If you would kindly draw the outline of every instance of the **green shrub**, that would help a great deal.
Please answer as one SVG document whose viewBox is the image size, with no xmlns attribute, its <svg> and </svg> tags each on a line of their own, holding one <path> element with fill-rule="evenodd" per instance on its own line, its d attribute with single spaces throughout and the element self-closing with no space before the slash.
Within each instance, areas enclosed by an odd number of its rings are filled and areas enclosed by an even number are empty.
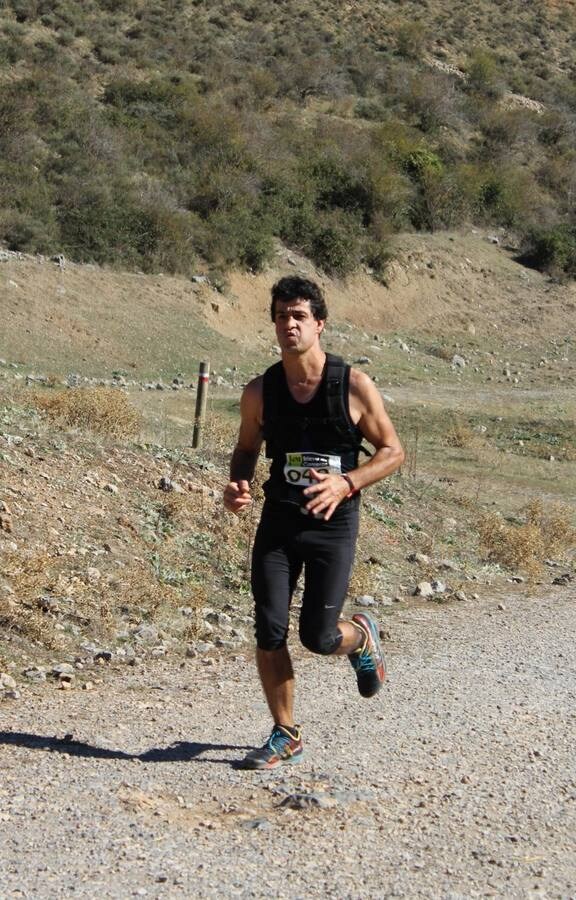
<svg viewBox="0 0 576 900">
<path fill-rule="evenodd" d="M 396 31 L 396 44 L 399 55 L 410 60 L 422 60 L 425 50 L 426 32 L 424 26 L 419 22 L 412 21 L 401 24 Z"/>
<path fill-rule="evenodd" d="M 494 55 L 490 52 L 482 48 L 477 48 L 471 54 L 466 67 L 466 71 L 468 79 L 468 88 L 472 92 L 494 99 L 501 94 L 503 89 L 498 64 Z"/>
<path fill-rule="evenodd" d="M 542 270 L 555 274 L 566 273 L 572 276 L 576 276 L 576 226 L 565 224 L 546 229 L 542 228 L 533 228 L 526 235 L 523 242 L 523 259 L 528 263 Z"/>
<path fill-rule="evenodd" d="M 332 213 L 319 223 L 312 237 L 309 254 L 317 265 L 328 273 L 343 276 L 349 274 L 358 266 L 361 256 L 361 235 L 359 223 L 354 217 L 344 214 Z"/>
</svg>

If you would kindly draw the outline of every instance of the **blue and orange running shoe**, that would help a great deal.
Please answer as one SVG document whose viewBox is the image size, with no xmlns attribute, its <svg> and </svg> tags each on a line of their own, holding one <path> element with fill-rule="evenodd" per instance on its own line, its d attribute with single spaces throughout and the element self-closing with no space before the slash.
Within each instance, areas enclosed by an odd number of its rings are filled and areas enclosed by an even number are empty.
<svg viewBox="0 0 576 900">
<path fill-rule="evenodd" d="M 302 742 L 300 726 L 294 726 L 294 729 L 289 730 L 280 725 L 275 725 L 266 743 L 260 748 L 250 751 L 242 762 L 242 768 L 249 769 L 272 769 L 284 764 L 293 764 L 298 763 L 302 760 L 304 751 Z"/>
<path fill-rule="evenodd" d="M 361 647 L 349 655 L 348 658 L 356 674 L 359 693 L 366 698 L 374 696 L 380 689 L 385 677 L 385 662 L 379 639 L 378 627 L 375 621 L 366 614 L 359 613 L 352 616 L 352 622 L 365 634 L 365 639 Z"/>
</svg>

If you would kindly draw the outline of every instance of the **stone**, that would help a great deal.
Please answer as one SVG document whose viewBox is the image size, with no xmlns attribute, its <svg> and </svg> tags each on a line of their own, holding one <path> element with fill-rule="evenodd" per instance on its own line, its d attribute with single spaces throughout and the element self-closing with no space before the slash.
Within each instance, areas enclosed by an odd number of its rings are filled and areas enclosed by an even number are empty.
<svg viewBox="0 0 576 900">
<path fill-rule="evenodd" d="M 431 582 L 431 586 L 435 594 L 436 593 L 444 593 L 446 590 L 446 583 L 436 579 Z"/>
<path fill-rule="evenodd" d="M 142 623 L 134 629 L 133 636 L 137 641 L 145 643 L 157 643 L 159 636 L 158 629 L 153 624 Z"/>
<path fill-rule="evenodd" d="M 41 668 L 36 666 L 32 666 L 24 670 L 22 674 L 29 680 L 35 682 L 40 682 L 46 680 L 46 674 L 45 670 Z"/>
<path fill-rule="evenodd" d="M 286 797 L 280 802 L 279 807 L 297 810 L 322 809 L 333 808 L 338 806 L 338 801 L 335 797 L 326 793 L 318 792 L 308 794 L 300 793 L 291 794 Z"/>
<path fill-rule="evenodd" d="M 430 557 L 423 553 L 419 552 L 413 552 L 407 557 L 407 561 L 414 563 L 417 563 L 421 565 L 426 566 L 430 564 Z"/>
<path fill-rule="evenodd" d="M 120 492 L 117 486 L 111 483 L 106 483 L 103 488 L 105 491 L 110 493 L 116 495 Z"/>
<path fill-rule="evenodd" d="M 467 600 L 467 596 L 463 590 L 457 590 L 454 594 L 454 599 L 455 599 L 462 602 L 466 602 Z"/>
<path fill-rule="evenodd" d="M 17 682 L 13 677 L 6 673 L 0 673 L 0 689 L 15 689 L 17 686 Z"/>
<path fill-rule="evenodd" d="M 362 365 L 366 365 L 371 364 L 372 360 L 368 357 L 363 355 L 354 360 L 354 364 Z"/>
<path fill-rule="evenodd" d="M 371 607 L 376 605 L 376 601 L 374 597 L 370 595 L 362 595 L 356 599 L 357 605 L 365 607 Z"/>
<path fill-rule="evenodd" d="M 466 359 L 459 354 L 455 354 L 452 358 L 451 365 L 455 368 L 465 368 L 467 364 Z"/>
<path fill-rule="evenodd" d="M 450 571 L 454 571 L 458 568 L 456 563 L 452 560 L 444 559 L 439 561 L 437 565 L 439 569 Z"/>
<path fill-rule="evenodd" d="M 3 694 L 3 698 L 7 700 L 16 700 L 20 699 L 21 694 L 17 689 L 13 688 L 9 688 L 4 690 Z"/>
<path fill-rule="evenodd" d="M 9 507 L 5 502 L 0 500 L 0 531 L 7 533 L 12 533 L 13 529 L 13 524 L 12 515 Z"/>
<path fill-rule="evenodd" d="M 87 572 L 87 580 L 89 584 L 95 584 L 99 582 L 101 578 L 101 573 L 99 569 L 95 567 L 88 567 Z"/>
<path fill-rule="evenodd" d="M 418 584 L 414 591 L 414 596 L 428 597 L 432 597 L 434 594 L 434 590 L 430 582 L 423 581 Z"/>
<path fill-rule="evenodd" d="M 50 671 L 51 676 L 57 678 L 73 678 L 75 673 L 73 665 L 68 663 L 62 663 L 53 666 Z"/>
</svg>

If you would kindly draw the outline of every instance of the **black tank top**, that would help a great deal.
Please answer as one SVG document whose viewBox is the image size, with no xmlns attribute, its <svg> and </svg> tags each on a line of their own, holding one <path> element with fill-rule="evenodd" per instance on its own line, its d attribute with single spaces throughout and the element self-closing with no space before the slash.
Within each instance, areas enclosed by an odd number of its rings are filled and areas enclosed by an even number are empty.
<svg viewBox="0 0 576 900">
<path fill-rule="evenodd" d="M 348 401 L 350 368 L 340 358 L 328 355 L 317 391 L 308 402 L 302 403 L 295 400 L 289 389 L 282 362 L 270 367 L 264 375 L 264 434 L 266 441 L 266 456 L 272 460 L 269 479 L 264 486 L 265 495 L 270 499 L 301 503 L 303 489 L 313 482 L 308 473 L 310 468 L 329 472 L 344 473 L 356 468 L 362 435 L 350 418 Z"/>
</svg>

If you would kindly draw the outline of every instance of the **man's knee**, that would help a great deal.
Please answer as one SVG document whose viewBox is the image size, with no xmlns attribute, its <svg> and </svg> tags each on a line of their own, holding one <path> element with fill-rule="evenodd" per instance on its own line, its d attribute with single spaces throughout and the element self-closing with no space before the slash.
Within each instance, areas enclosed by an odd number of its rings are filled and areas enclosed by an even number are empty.
<svg viewBox="0 0 576 900">
<path fill-rule="evenodd" d="M 342 639 L 342 635 L 338 629 L 336 633 L 332 632 L 325 632 L 304 628 L 300 626 L 300 639 L 303 646 L 311 652 L 320 655 L 331 655 L 337 650 Z"/>
</svg>

